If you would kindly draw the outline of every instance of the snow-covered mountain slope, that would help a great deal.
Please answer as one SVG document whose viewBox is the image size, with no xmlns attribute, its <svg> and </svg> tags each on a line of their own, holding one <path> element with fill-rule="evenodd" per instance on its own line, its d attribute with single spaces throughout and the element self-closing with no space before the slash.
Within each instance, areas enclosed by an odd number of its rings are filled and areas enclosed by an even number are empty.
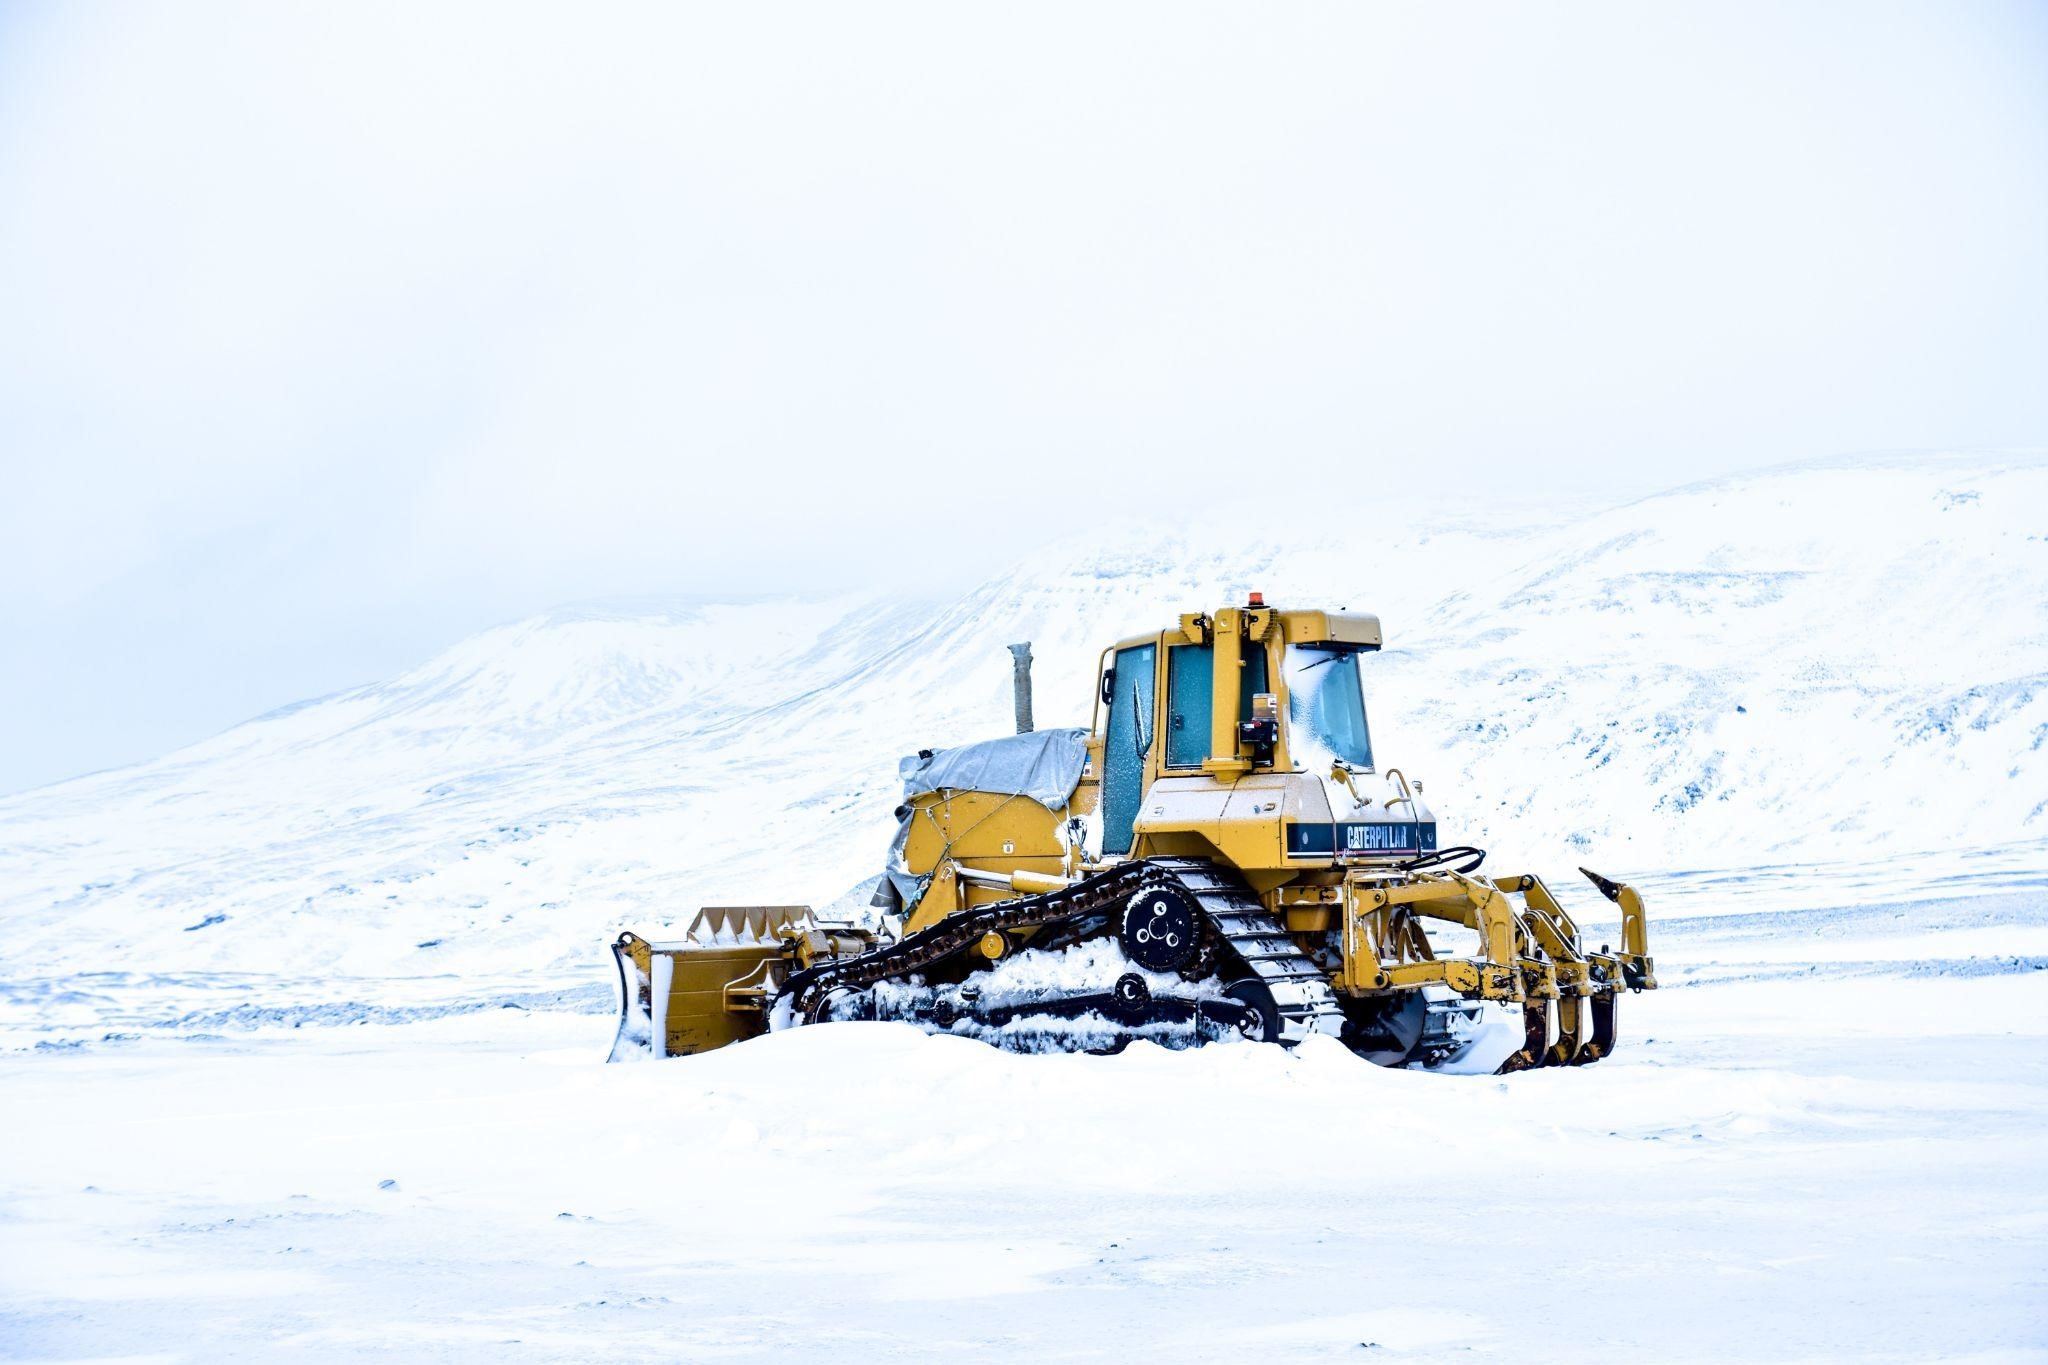
<svg viewBox="0 0 2048 1365">
<path fill-rule="evenodd" d="M 1868 461 L 1776 471 L 1689 488 L 1592 517 L 1549 544 L 1545 556 L 1444 605 L 1387 660 L 1384 689 L 1402 726 L 1448 760 L 1469 820 L 1495 844 L 1539 852 L 1555 841 L 1623 864 L 1686 868 L 1820 862 L 1955 850 L 2048 837 L 2048 468 L 2039 463 Z"/>
<path fill-rule="evenodd" d="M 39 1014 L 108 1013 L 142 979 L 170 999 L 186 973 L 245 978 L 250 999 L 345 993 L 348 978 L 410 978 L 427 995 L 594 983 L 605 966 L 600 944 L 621 924 L 660 928 L 702 903 L 828 901 L 876 870 L 890 827 L 899 754 L 1000 733 L 1008 721 L 1009 641 L 1034 641 L 1040 724 L 1085 723 L 1100 647 L 1256 587 L 1271 600 L 1377 610 L 1390 645 L 1368 668 L 1377 750 L 1425 783 L 1447 833 L 1562 879 L 1581 860 L 1668 893 L 1703 888 L 1688 910 L 1758 908 L 1863 877 L 1897 898 L 1977 870 L 1994 882 L 2048 875 L 2048 469 L 2039 457 L 1835 462 L 1725 480 L 1546 525 L 1503 515 L 1410 515 L 1352 527 L 1318 522 L 1311 504 L 1288 542 L 1197 526 L 1069 538 L 948 605 L 866 597 L 684 607 L 628 603 L 556 613 L 480 634 L 404 677 L 276 712 L 158 761 L 0 800 L 0 978 Z"/>
</svg>

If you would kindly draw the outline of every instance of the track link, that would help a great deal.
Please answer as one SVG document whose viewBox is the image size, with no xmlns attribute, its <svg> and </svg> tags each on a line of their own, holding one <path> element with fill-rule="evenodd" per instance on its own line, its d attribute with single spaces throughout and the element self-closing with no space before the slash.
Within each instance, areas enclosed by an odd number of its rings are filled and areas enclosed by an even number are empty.
<svg viewBox="0 0 2048 1365">
<path fill-rule="evenodd" d="M 1055 892 L 1022 896 L 953 915 L 924 930 L 858 956 L 820 964 L 789 976 L 782 993 L 806 1019 L 826 994 L 839 989 L 863 989 L 889 978 L 907 975 L 938 963 L 970 947 L 990 931 L 1057 925 L 1091 914 L 1107 912 L 1139 889 L 1172 881 L 1171 874 L 1147 860 L 1121 865 Z"/>
<path fill-rule="evenodd" d="M 1209 929 L 1250 975 L 1262 982 L 1273 996 L 1281 1017 L 1281 1042 L 1292 1046 L 1314 1033 L 1339 1038 L 1347 1022 L 1324 971 L 1298 945 L 1240 878 L 1215 864 L 1200 859 L 1154 859 L 1150 864 L 1167 870 L 1184 890 L 1197 899 Z"/>
</svg>

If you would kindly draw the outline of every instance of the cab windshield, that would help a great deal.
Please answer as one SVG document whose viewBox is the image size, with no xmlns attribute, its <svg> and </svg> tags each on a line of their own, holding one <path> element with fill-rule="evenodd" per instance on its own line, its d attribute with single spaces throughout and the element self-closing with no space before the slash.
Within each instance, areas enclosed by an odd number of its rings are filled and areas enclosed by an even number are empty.
<svg viewBox="0 0 2048 1365">
<path fill-rule="evenodd" d="M 1285 652 L 1284 675 L 1289 695 L 1290 752 L 1295 762 L 1308 771 L 1327 770 L 1333 758 L 1357 769 L 1371 769 L 1373 761 L 1356 652 L 1288 645 Z"/>
</svg>

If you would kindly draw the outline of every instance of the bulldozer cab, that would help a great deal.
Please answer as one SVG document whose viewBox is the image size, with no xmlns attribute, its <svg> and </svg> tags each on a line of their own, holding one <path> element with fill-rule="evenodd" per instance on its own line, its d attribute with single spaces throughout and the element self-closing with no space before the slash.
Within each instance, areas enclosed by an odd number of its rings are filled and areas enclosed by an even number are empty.
<svg viewBox="0 0 2048 1365">
<path fill-rule="evenodd" d="M 1266 608 L 1255 597 L 1248 607 L 1185 615 L 1178 628 L 1125 641 L 1105 651 L 1101 690 L 1090 736 L 1101 746 L 1102 853 L 1107 857 L 1130 854 L 1145 792 L 1162 778 L 1209 776 L 1229 782 L 1256 771 L 1327 772 L 1335 762 L 1360 773 L 1373 770 L 1373 756 L 1358 663 L 1359 655 L 1380 648 L 1377 618 L 1313 611 L 1282 612 Z"/>
</svg>

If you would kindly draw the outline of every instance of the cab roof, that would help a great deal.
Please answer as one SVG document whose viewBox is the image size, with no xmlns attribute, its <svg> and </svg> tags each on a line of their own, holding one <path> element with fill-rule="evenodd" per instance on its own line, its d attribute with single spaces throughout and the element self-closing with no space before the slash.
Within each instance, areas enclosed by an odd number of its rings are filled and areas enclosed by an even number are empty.
<svg viewBox="0 0 2048 1365">
<path fill-rule="evenodd" d="M 1274 609 L 1259 607 L 1240 610 L 1268 612 L 1279 621 L 1283 639 L 1289 643 L 1304 645 L 1320 645 L 1365 650 L 1379 650 L 1383 641 L 1380 619 L 1375 614 L 1313 609 Z M 1118 641 L 1112 648 L 1119 650 L 1158 643 L 1164 635 L 1179 635 L 1179 629 L 1168 628 Z"/>
</svg>

